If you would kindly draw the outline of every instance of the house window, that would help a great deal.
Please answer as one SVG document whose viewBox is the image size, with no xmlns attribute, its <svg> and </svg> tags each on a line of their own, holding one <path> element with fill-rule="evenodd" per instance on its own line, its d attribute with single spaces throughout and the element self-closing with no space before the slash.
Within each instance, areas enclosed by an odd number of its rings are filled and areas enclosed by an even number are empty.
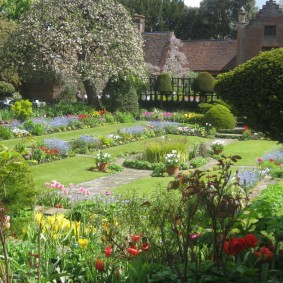
<svg viewBox="0 0 283 283">
<path fill-rule="evenodd" d="M 264 35 L 267 36 L 276 36 L 276 26 L 274 25 L 272 26 L 265 26 L 264 29 Z"/>
</svg>

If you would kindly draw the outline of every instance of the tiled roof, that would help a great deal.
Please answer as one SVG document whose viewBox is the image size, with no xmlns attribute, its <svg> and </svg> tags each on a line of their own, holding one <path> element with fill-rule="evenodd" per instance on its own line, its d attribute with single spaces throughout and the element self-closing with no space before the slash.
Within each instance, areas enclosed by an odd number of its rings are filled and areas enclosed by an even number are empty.
<svg viewBox="0 0 283 283">
<path fill-rule="evenodd" d="M 145 62 L 158 67 L 162 69 L 163 65 L 165 64 L 170 44 L 170 40 L 173 35 L 174 35 L 173 32 L 147 32 L 142 34 L 142 35 L 144 42 L 144 46 L 143 46 Z"/>
<path fill-rule="evenodd" d="M 232 69 L 236 67 L 237 44 L 237 40 L 204 40 L 200 41 L 182 41 L 182 45 L 179 50 L 184 53 L 187 58 L 187 63 L 189 68 L 194 71 L 205 71 L 218 73 L 227 71 Z"/>
</svg>

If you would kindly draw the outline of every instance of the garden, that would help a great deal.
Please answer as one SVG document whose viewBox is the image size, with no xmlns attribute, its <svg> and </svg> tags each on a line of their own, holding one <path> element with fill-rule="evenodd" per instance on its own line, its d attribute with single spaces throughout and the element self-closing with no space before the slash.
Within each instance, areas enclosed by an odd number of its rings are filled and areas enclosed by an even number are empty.
<svg viewBox="0 0 283 283">
<path fill-rule="evenodd" d="M 50 109 L 32 109 L 30 116 L 23 120 L 16 119 L 16 111 L 2 110 L 1 140 L 1 186 L 5 186 L 5 193 L 1 193 L 2 210 L 0 235 L 3 251 L 3 260 L 1 264 L 1 276 L 5 282 L 108 282 L 216 282 L 282 282 L 282 221 L 283 151 L 280 145 L 261 136 L 250 134 L 251 130 L 247 126 L 243 128 L 243 140 L 229 140 L 215 138 L 216 130 L 204 119 L 204 115 L 191 112 L 167 112 L 160 110 L 149 111 L 141 110 L 139 115 L 121 112 L 94 111 L 86 105 L 74 106 L 72 111 L 69 104 L 66 115 L 46 114 Z M 97 192 L 77 185 L 88 181 L 123 173 L 126 168 L 133 170 L 148 170 L 148 177 L 132 180 L 126 184 Z M 263 191 L 253 195 L 256 186 L 263 180 L 271 181 Z M 57 113 L 64 113 L 65 103 Z M 75 198 L 78 194 L 82 195 L 82 199 Z M 106 162 L 108 167 L 100 168 Z"/>
</svg>

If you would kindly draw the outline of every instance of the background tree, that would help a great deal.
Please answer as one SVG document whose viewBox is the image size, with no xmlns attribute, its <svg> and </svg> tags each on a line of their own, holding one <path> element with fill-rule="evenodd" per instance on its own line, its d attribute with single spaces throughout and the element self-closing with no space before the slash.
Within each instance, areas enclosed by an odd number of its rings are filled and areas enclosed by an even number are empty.
<svg viewBox="0 0 283 283">
<path fill-rule="evenodd" d="M 183 0 L 117 0 L 122 4 L 134 15 L 135 13 L 144 15 L 146 19 L 145 26 L 145 31 L 149 32 L 154 31 L 174 31 L 177 36 L 179 35 L 181 26 L 184 6 Z"/>
<path fill-rule="evenodd" d="M 10 64 L 17 61 L 16 69 L 26 79 L 36 74 L 75 77 L 82 81 L 88 96 L 88 102 L 99 109 L 99 104 L 97 83 L 102 81 L 106 83 L 109 77 L 118 76 L 134 76 L 141 79 L 145 77 L 145 73 L 141 37 L 137 31 L 127 11 L 123 6 L 112 0 L 64 0 L 60 1 L 54 0 L 41 0 L 34 3 L 20 21 L 19 30 L 9 40 L 3 60 Z"/>
<path fill-rule="evenodd" d="M 204 0 L 200 2 L 200 8 L 185 8 L 181 26 L 180 39 L 217 39 L 236 38 L 236 26 L 238 19 L 238 10 L 242 7 L 244 7 L 247 13 L 247 20 L 251 19 L 255 11 L 255 0 Z"/>
<path fill-rule="evenodd" d="M 283 95 L 282 91 L 283 87 L 283 48 L 264 52 L 229 72 L 218 76 L 215 86 L 215 90 L 219 96 L 229 103 L 236 110 L 238 115 L 242 115 L 247 117 L 247 125 L 256 130 L 264 133 L 273 140 L 283 142 Z"/>
<path fill-rule="evenodd" d="M 4 0 L 0 1 L 0 10 L 8 19 L 17 20 L 15 21 L 19 20 L 20 16 L 26 12 L 27 11 L 28 11 L 31 5 L 34 1 L 35 0 Z"/>
</svg>

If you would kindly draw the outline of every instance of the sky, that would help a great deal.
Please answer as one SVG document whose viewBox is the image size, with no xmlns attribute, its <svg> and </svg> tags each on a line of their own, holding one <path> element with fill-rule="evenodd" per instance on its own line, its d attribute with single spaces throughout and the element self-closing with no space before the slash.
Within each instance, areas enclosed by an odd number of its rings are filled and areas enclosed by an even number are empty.
<svg viewBox="0 0 283 283">
<path fill-rule="evenodd" d="M 198 7 L 200 2 L 200 0 L 184 0 L 184 3 L 188 6 L 194 7 Z M 266 0 L 256 0 L 256 6 L 260 8 L 265 4 Z"/>
</svg>

